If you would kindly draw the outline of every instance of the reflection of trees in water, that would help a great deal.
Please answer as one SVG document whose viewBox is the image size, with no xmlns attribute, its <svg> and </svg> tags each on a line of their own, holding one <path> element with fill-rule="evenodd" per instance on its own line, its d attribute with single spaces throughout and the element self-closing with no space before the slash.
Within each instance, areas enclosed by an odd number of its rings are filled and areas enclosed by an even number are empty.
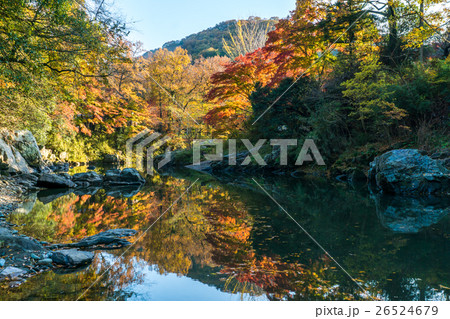
<svg viewBox="0 0 450 319">
<path fill-rule="evenodd" d="M 317 300 L 326 299 L 365 299 L 358 287 L 330 260 L 263 194 L 241 187 L 208 184 L 204 185 L 197 184 L 161 219 L 152 228 L 86 295 L 86 299 L 127 299 L 127 286 L 141 281 L 144 267 L 154 265 L 160 274 L 173 273 L 186 276 L 193 276 L 224 291 L 259 296 L 265 293 L 269 299 Z M 290 184 L 279 180 L 273 182 L 268 179 L 267 183 L 274 194 L 280 194 L 287 209 L 310 230 L 315 238 L 329 248 L 332 255 L 373 295 L 385 299 L 426 299 L 439 295 L 439 284 L 446 285 L 445 246 L 445 230 L 426 230 L 414 237 L 388 232 L 377 220 L 374 204 L 366 193 L 349 190 L 343 186 L 332 187 L 316 181 Z M 38 202 L 30 214 L 16 217 L 16 224 L 26 222 L 29 231 L 38 230 L 44 239 L 68 241 L 112 228 L 131 228 L 143 231 L 187 188 L 186 180 L 158 177 L 145 190 L 132 198 L 112 198 L 101 191 L 92 196 L 65 196 L 45 206 Z M 74 275 L 62 276 L 61 280 L 71 282 L 74 291 L 81 291 L 95 281 L 109 262 L 106 254 L 97 255 L 94 267 Z M 42 280 L 60 280 L 53 275 L 44 274 Z M 44 291 L 56 286 L 47 283 L 41 287 Z M 421 278 L 413 286 L 410 278 Z M 444 298 L 448 298 L 448 293 L 443 293 Z"/>
</svg>

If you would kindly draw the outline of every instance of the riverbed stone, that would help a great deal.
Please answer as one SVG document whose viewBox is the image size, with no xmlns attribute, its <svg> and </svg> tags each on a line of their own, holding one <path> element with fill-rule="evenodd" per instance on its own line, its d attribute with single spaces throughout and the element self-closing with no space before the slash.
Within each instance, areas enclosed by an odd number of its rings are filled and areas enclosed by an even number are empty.
<svg viewBox="0 0 450 319">
<path fill-rule="evenodd" d="M 63 172 L 68 172 L 70 168 L 70 167 L 69 163 L 63 162 L 57 162 L 59 163 L 54 163 L 51 165 L 49 167 L 50 170 L 56 173 Z"/>
<path fill-rule="evenodd" d="M 11 266 L 9 266 L 0 272 L 0 279 L 3 279 L 8 278 L 12 280 L 13 279 L 19 278 L 19 277 L 24 275 L 28 272 L 26 270 L 19 268 Z"/>
<path fill-rule="evenodd" d="M 7 243 L 9 251 L 32 251 L 36 252 L 45 250 L 42 245 L 41 245 L 36 241 L 30 238 L 23 236 L 19 236 L 15 235 L 14 231 L 0 226 L 0 242 Z"/>
<path fill-rule="evenodd" d="M 64 249 L 66 250 L 61 250 L 53 252 L 51 259 L 54 263 L 67 267 L 71 267 L 76 268 L 91 263 L 94 257 L 94 253 L 90 252 L 82 251 L 75 249 Z"/>
<path fill-rule="evenodd" d="M 49 266 L 52 265 L 53 261 L 51 258 L 45 258 L 40 260 L 39 261 L 38 259 L 37 264 L 45 266 Z"/>
</svg>

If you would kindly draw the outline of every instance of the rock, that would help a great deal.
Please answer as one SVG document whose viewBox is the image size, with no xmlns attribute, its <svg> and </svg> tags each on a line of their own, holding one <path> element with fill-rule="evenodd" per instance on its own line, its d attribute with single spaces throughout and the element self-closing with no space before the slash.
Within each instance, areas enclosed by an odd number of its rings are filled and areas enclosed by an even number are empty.
<svg viewBox="0 0 450 319">
<path fill-rule="evenodd" d="M 116 182 L 120 181 L 120 178 L 121 170 L 117 169 L 111 169 L 106 171 L 105 176 L 104 178 L 105 182 Z"/>
<path fill-rule="evenodd" d="M 22 251 L 20 252 L 29 251 L 43 251 L 45 250 L 42 245 L 28 237 L 17 236 L 11 231 L 10 230 L 9 234 L 5 232 L 3 233 L 0 232 L 0 242 L 4 242 L 8 244 L 8 250 L 11 251 Z"/>
<path fill-rule="evenodd" d="M 118 163 L 119 161 L 118 157 L 116 155 L 110 154 L 106 154 L 105 156 L 104 154 L 103 162 L 106 163 L 111 164 Z"/>
<path fill-rule="evenodd" d="M 16 267 L 9 266 L 2 271 L 0 273 L 0 278 L 8 278 L 12 280 L 24 275 L 28 272 L 24 270 Z"/>
<path fill-rule="evenodd" d="M 61 172 L 57 173 L 57 175 L 69 180 L 72 180 L 72 176 L 69 174 L 65 172 Z"/>
<path fill-rule="evenodd" d="M 69 163 L 58 162 L 60 163 L 55 163 L 48 167 L 54 172 L 68 172 L 70 168 L 70 167 Z"/>
<path fill-rule="evenodd" d="M 53 260 L 49 258 L 45 258 L 40 260 L 39 261 L 38 259 L 37 264 L 41 265 L 48 266 L 52 265 L 53 261 Z"/>
<path fill-rule="evenodd" d="M 51 259 L 55 264 L 61 265 L 67 267 L 76 268 L 91 263 L 94 257 L 94 253 L 90 252 L 80 251 L 76 249 L 68 249 L 66 250 L 62 250 L 56 251 L 52 254 Z"/>
<path fill-rule="evenodd" d="M 86 182 L 90 184 L 88 185 L 101 185 L 103 181 L 103 177 L 93 171 L 88 172 L 84 173 L 79 173 L 72 176 L 72 180 L 76 183 L 81 182 Z"/>
<path fill-rule="evenodd" d="M 64 152 L 61 152 L 59 156 L 60 160 L 65 161 L 69 158 L 69 156 L 67 152 L 63 151 Z"/>
<path fill-rule="evenodd" d="M 2 135 L 0 133 L 0 162 L 2 165 L 2 170 L 11 173 L 15 174 L 22 173 L 28 174 L 33 172 L 33 171 L 26 161 L 22 156 L 19 151 L 14 148 L 14 146 L 9 145 L 2 139 Z"/>
<path fill-rule="evenodd" d="M 132 168 L 127 168 L 123 170 L 122 171 L 120 175 L 120 176 L 122 180 L 129 184 L 144 184 L 145 182 L 145 180 L 136 169 Z"/>
<path fill-rule="evenodd" d="M 41 258 L 35 254 L 33 252 L 30 257 L 35 260 L 40 260 Z"/>
<path fill-rule="evenodd" d="M 43 163 L 42 157 L 38 146 L 35 138 L 31 132 L 26 130 L 16 131 L 14 134 L 13 146 L 15 147 L 30 166 L 35 167 L 40 167 Z"/>
<path fill-rule="evenodd" d="M 450 170 L 450 150 L 444 150 L 433 154 L 430 156 L 432 159 L 436 159 L 438 162 L 440 164 L 446 168 L 446 169 Z"/>
<path fill-rule="evenodd" d="M 94 170 L 97 168 L 93 165 L 90 165 L 86 168 L 89 170 Z"/>
<path fill-rule="evenodd" d="M 398 194 L 448 194 L 450 190 L 450 175 L 449 171 L 435 160 L 414 149 L 403 149 L 401 150 L 393 150 L 375 158 L 371 165 L 369 172 L 369 180 L 375 188 L 385 193 Z"/>
<path fill-rule="evenodd" d="M 42 166 L 37 168 L 36 167 L 37 174 L 38 172 L 37 176 L 39 176 L 41 174 L 50 174 L 54 172 L 48 167 L 46 166 Z"/>
<path fill-rule="evenodd" d="M 32 174 L 22 174 L 15 177 L 16 184 L 17 183 L 27 188 L 31 188 L 36 186 L 38 179 L 38 178 L 36 175 Z"/>
<path fill-rule="evenodd" d="M 13 148 L 12 149 L 14 152 L 17 168 L 18 168 L 17 173 L 23 173 L 27 174 L 35 172 L 34 171 L 28 164 L 19 151 Z"/>
<path fill-rule="evenodd" d="M 127 168 L 121 171 L 117 169 L 108 170 L 105 175 L 105 184 L 110 185 L 140 185 L 145 184 L 145 180 L 139 173 L 136 169 L 131 168 Z"/>
<path fill-rule="evenodd" d="M 122 238 L 126 237 L 130 237 L 136 235 L 137 231 L 130 229 L 112 229 L 114 230 L 109 230 L 83 239 L 79 242 L 65 245 L 67 247 L 87 248 L 91 248 L 99 246 L 110 246 L 110 247 L 114 246 L 114 248 L 126 246 L 130 244 L 130 242 Z"/>
<path fill-rule="evenodd" d="M 76 187 L 76 184 L 70 180 L 58 175 L 54 174 L 42 174 L 39 178 L 37 184 L 37 186 L 41 187 L 52 188 L 71 188 Z"/>
<path fill-rule="evenodd" d="M 44 146 L 40 151 L 42 159 L 46 161 L 49 161 L 51 157 L 52 153 L 52 150 L 44 148 L 46 147 Z"/>
<path fill-rule="evenodd" d="M 6 263 L 6 260 L 4 259 L 0 259 L 0 267 L 4 267 Z"/>
</svg>

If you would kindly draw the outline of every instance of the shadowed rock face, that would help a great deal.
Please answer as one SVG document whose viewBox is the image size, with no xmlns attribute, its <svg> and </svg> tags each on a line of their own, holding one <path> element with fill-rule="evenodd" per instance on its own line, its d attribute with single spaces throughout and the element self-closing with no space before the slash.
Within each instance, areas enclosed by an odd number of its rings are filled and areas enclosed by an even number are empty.
<svg viewBox="0 0 450 319">
<path fill-rule="evenodd" d="M 76 184 L 69 179 L 66 179 L 65 177 L 54 174 L 42 174 L 39 178 L 37 182 L 37 186 L 41 187 L 50 188 L 71 188 L 76 187 Z"/>
<path fill-rule="evenodd" d="M 388 152 L 378 157 L 371 163 L 371 167 L 369 171 L 369 179 L 374 188 L 388 194 L 412 195 L 417 194 L 437 194 L 444 195 L 450 193 L 450 173 L 440 162 L 422 154 L 418 150 L 410 149 L 405 149 L 401 150 L 396 150 Z"/>
<path fill-rule="evenodd" d="M 390 229 L 395 232 L 404 233 L 416 233 L 425 228 L 437 223 L 450 213 L 450 200 L 434 197 L 416 198 L 412 197 L 377 194 L 373 196 L 376 206 L 378 216 L 383 226 Z"/>
</svg>

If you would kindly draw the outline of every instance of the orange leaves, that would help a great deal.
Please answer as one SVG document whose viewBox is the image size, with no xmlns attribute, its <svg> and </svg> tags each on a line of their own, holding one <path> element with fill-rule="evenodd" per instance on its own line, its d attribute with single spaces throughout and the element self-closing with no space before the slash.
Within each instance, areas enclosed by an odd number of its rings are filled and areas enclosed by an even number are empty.
<svg viewBox="0 0 450 319">
<path fill-rule="evenodd" d="M 93 77 L 61 78 L 61 85 L 66 95 L 58 105 L 58 111 L 56 115 L 62 117 L 65 121 L 66 126 L 70 129 L 75 129 L 86 135 L 91 136 L 94 131 L 109 134 L 114 133 L 117 128 L 125 127 L 131 121 L 139 125 L 148 125 L 154 121 L 148 110 L 148 104 L 144 98 L 144 90 L 141 60 L 133 57 L 133 45 L 129 43 L 121 43 L 129 48 L 124 59 L 118 59 L 109 66 L 109 75 L 104 77 Z M 80 66 L 86 74 L 92 73 L 95 68 L 95 64 L 81 63 Z"/>
<path fill-rule="evenodd" d="M 274 55 L 268 52 L 263 48 L 239 57 L 225 66 L 225 70 L 214 74 L 211 78 L 212 87 L 208 93 L 207 99 L 219 105 L 209 111 L 204 118 L 207 123 L 214 126 L 219 130 L 228 130 L 241 127 L 250 113 L 250 96 L 253 92 L 257 83 L 265 85 L 270 82 L 275 72 L 276 68 L 272 61 Z"/>
<path fill-rule="evenodd" d="M 316 58 L 318 53 L 324 50 L 326 46 L 319 34 L 317 23 L 324 17 L 325 9 L 320 0 L 297 1 L 297 8 L 290 19 L 280 20 L 275 29 L 268 34 L 268 39 L 264 47 L 238 57 L 233 61 L 227 64 L 224 71 L 214 74 L 211 79 L 212 87 L 207 96 L 210 101 L 220 104 L 205 115 L 205 120 L 208 124 L 225 129 L 240 128 L 250 113 L 250 96 L 254 91 L 257 84 L 264 86 L 277 86 L 285 77 L 293 77 L 309 67 Z"/>
</svg>

